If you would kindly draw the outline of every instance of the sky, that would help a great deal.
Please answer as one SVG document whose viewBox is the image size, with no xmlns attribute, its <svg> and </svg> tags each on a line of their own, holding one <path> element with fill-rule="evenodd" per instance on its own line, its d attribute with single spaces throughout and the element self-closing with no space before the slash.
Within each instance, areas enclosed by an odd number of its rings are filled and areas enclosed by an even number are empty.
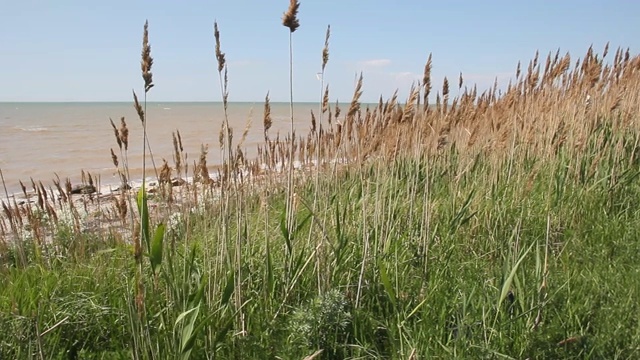
<svg viewBox="0 0 640 360">
<path fill-rule="evenodd" d="M 282 14 L 290 3 L 286 0 L 171 1 L 155 0 L 70 1 L 0 0 L 0 102 L 29 101 L 131 101 L 131 90 L 142 91 L 143 83 L 140 72 L 140 56 L 143 25 L 148 20 L 155 87 L 148 94 L 149 101 L 220 101 L 221 97 L 214 49 L 213 22 L 217 20 L 221 33 L 222 49 L 228 59 L 229 101 L 263 101 L 268 91 L 272 101 L 289 101 L 289 30 L 281 25 Z M 332 100 L 351 101 L 357 75 L 362 73 L 364 81 L 362 102 L 376 102 L 380 96 L 387 98 L 396 90 L 405 99 L 412 84 L 421 79 L 428 54 L 432 53 L 434 94 L 446 75 L 456 86 L 461 71 L 467 87 L 489 88 L 497 78 L 503 88 L 515 72 L 519 60 L 526 66 L 538 49 L 543 56 L 552 51 L 570 52 L 574 60 L 584 55 L 591 44 L 600 53 L 608 41 L 612 49 L 629 47 L 635 55 L 640 47 L 640 29 L 637 25 L 640 2 L 616 0 L 441 1 L 411 0 L 384 1 L 328 0 L 302 0 L 299 13 L 300 27 L 293 35 L 294 101 L 319 101 L 322 83 L 317 79 L 327 25 L 331 25 L 330 56 L 324 78 L 329 87 Z"/>
</svg>

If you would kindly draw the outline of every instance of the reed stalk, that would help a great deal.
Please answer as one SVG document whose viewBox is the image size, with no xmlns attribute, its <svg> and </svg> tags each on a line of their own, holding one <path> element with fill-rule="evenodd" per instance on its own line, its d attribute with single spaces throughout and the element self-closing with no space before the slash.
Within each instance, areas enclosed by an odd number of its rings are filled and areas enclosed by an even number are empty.
<svg viewBox="0 0 640 360">
<path fill-rule="evenodd" d="M 290 124 L 290 141 L 288 161 L 288 173 L 287 190 L 286 225 L 290 235 L 292 233 L 294 225 L 294 212 L 293 208 L 294 196 L 294 150 L 295 140 L 294 117 L 294 102 L 293 79 L 293 33 L 297 30 L 300 25 L 299 20 L 297 17 L 300 4 L 298 0 L 290 0 L 290 4 L 287 10 L 283 15 L 282 20 L 282 24 L 289 29 L 289 86 Z"/>
</svg>

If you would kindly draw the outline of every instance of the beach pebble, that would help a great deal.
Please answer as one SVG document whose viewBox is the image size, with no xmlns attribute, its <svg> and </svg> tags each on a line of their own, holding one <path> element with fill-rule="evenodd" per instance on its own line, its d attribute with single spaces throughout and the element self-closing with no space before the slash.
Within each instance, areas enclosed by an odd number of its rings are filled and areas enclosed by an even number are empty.
<svg viewBox="0 0 640 360">
<path fill-rule="evenodd" d="M 84 184 L 86 185 L 77 185 L 72 188 L 71 193 L 72 194 L 91 194 L 96 192 L 96 188 L 94 186 Z"/>
<path fill-rule="evenodd" d="M 183 179 L 179 178 L 176 178 L 172 179 L 172 186 L 181 186 L 185 185 L 186 181 Z"/>
<path fill-rule="evenodd" d="M 126 185 L 122 185 L 115 189 L 115 191 L 130 190 L 131 188 L 132 187 L 128 184 L 124 184 Z"/>
</svg>

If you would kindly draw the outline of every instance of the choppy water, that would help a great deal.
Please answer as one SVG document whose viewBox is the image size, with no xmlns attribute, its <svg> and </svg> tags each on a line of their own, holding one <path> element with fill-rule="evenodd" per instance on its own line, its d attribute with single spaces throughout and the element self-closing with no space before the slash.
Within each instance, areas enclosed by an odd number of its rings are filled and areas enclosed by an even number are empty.
<svg viewBox="0 0 640 360">
<path fill-rule="evenodd" d="M 139 177 L 142 158 L 142 125 L 131 103 L 0 103 L 0 165 L 9 193 L 20 191 L 19 180 L 30 184 L 30 178 L 48 185 L 57 173 L 61 179 L 69 177 L 74 182 L 79 181 L 81 169 L 100 176 L 101 185 L 119 182 L 110 155 L 110 148 L 119 153 L 109 118 L 119 126 L 121 116 L 125 117 L 130 131 L 129 158 L 132 177 Z M 160 166 L 164 157 L 172 164 L 173 145 L 172 132 L 179 130 L 190 165 L 198 158 L 201 144 L 209 144 L 208 165 L 220 164 L 219 134 L 223 118 L 223 109 L 221 103 L 149 103 L 147 107 L 148 135 L 156 164 Z M 255 156 L 257 145 L 264 140 L 262 119 L 264 103 L 231 103 L 229 107 L 229 122 L 234 131 L 234 144 L 240 139 L 248 120 L 253 122 L 244 146 L 249 156 Z M 285 135 L 290 127 L 289 105 L 284 103 L 271 103 L 273 125 L 269 133 L 275 135 L 279 131 Z M 294 106 L 294 125 L 298 134 L 306 133 L 310 125 L 310 110 L 317 112 L 318 104 L 301 103 Z"/>
</svg>

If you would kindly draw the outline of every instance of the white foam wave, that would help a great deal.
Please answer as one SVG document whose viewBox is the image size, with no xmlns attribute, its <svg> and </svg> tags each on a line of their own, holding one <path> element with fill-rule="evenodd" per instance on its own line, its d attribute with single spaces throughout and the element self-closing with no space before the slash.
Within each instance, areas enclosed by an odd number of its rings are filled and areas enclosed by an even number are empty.
<svg viewBox="0 0 640 360">
<path fill-rule="evenodd" d="M 14 127 L 17 129 L 22 131 L 31 132 L 45 132 L 50 130 L 46 127 L 40 126 L 31 126 L 29 127 Z"/>
</svg>

